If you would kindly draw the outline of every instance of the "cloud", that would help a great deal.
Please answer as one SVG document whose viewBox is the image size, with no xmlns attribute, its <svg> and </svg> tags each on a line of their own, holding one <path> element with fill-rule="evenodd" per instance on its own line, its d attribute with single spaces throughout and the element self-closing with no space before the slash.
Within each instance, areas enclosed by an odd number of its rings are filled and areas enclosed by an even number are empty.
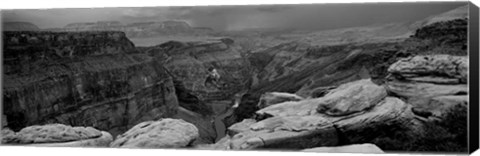
<svg viewBox="0 0 480 156">
<path fill-rule="evenodd" d="M 78 22 L 117 21 L 125 23 L 159 21 L 170 20 L 184 20 L 197 27 L 209 27 L 219 30 L 235 30 L 253 28 L 287 28 L 310 29 L 327 29 L 343 27 L 361 26 L 379 23 L 383 23 L 409 21 L 419 20 L 426 17 L 444 12 L 466 4 L 466 2 L 440 2 L 436 3 L 379 3 L 357 4 L 314 4 L 308 5 L 304 4 L 290 5 L 255 5 L 233 6 L 206 6 L 184 7 L 147 7 L 125 8 L 105 8 L 83 9 L 58 9 L 36 10 L 3 10 L 2 20 L 7 21 L 24 21 L 31 22 L 42 28 L 55 27 L 62 27 L 70 23 Z"/>
</svg>

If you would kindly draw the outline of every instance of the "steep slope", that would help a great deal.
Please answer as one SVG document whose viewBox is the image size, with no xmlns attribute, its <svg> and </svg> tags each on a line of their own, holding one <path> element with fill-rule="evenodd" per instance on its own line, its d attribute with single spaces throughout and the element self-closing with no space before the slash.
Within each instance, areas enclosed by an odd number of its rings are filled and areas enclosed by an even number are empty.
<svg viewBox="0 0 480 156">
<path fill-rule="evenodd" d="M 53 123 L 60 123 L 75 126 L 91 126 L 100 130 L 108 131 L 114 135 L 121 133 L 139 122 L 175 115 L 178 104 L 172 79 L 161 66 L 150 57 L 144 54 L 137 53 L 135 47 L 125 36 L 123 32 L 4 32 L 3 37 L 5 45 L 4 53 L 3 98 L 4 109 L 3 113 L 7 116 L 8 127 L 14 130 L 18 130 L 26 126 L 38 124 Z"/>
<path fill-rule="evenodd" d="M 152 47 L 143 48 L 142 51 L 147 54 L 154 57 L 156 61 L 162 64 L 174 80 L 176 94 L 178 98 L 180 107 L 179 112 L 174 118 L 180 118 L 194 124 L 199 128 L 200 134 L 200 139 L 196 141 L 196 144 L 201 143 L 214 143 L 216 136 L 214 124 L 214 118 L 222 113 L 229 107 L 233 105 L 232 99 L 234 98 L 235 94 L 249 87 L 252 71 L 249 62 L 243 56 L 243 54 L 231 39 L 225 38 L 219 39 L 196 42 L 185 42 L 171 41 Z M 218 78 L 212 77 L 213 73 L 218 74 Z"/>
</svg>

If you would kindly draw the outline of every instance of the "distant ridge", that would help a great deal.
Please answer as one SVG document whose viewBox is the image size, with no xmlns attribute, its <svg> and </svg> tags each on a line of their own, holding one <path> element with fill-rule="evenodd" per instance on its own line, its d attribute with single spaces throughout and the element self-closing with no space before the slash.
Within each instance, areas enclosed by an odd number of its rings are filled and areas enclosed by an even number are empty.
<svg viewBox="0 0 480 156">
<path fill-rule="evenodd" d="M 33 24 L 28 22 L 22 22 L 18 21 L 20 22 L 4 22 L 2 25 L 2 31 L 36 31 L 40 30 L 40 28 Z"/>
</svg>

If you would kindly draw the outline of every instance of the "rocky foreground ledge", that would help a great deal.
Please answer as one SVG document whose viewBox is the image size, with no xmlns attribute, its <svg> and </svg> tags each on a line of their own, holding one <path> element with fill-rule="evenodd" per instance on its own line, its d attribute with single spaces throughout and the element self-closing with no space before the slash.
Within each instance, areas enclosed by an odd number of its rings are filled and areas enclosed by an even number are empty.
<svg viewBox="0 0 480 156">
<path fill-rule="evenodd" d="M 432 151 L 445 145 L 462 144 L 466 130 L 462 123 L 466 121 L 466 108 L 468 104 L 466 79 L 468 68 L 468 64 L 465 57 L 445 55 L 425 55 L 402 59 L 392 65 L 389 69 L 389 79 L 385 85 L 378 85 L 367 79 L 349 82 L 329 91 L 323 97 L 306 99 L 288 98 L 296 95 L 267 93 L 259 104 L 261 109 L 256 112 L 256 119 L 246 119 L 229 127 L 227 136 L 215 144 L 198 146 L 201 149 L 218 149 L 227 150 L 262 149 L 295 150 L 322 147 L 319 151 L 354 152 L 362 152 L 363 148 L 358 148 L 356 144 L 373 143 L 370 153 L 379 149 L 375 144 L 385 148 L 384 150 L 408 150 L 412 148 L 423 151 Z M 429 140 L 441 141 L 433 145 L 423 142 Z M 353 148 L 342 148 L 349 145 Z M 452 129 L 451 125 L 457 127 Z"/>
<path fill-rule="evenodd" d="M 73 127 L 65 125 L 59 124 L 49 124 L 40 126 L 38 125 L 24 128 L 18 132 L 14 132 L 8 129 L 2 129 L 1 143 L 10 145 L 37 146 L 67 147 L 108 147 L 110 143 L 113 139 L 111 135 L 107 132 L 98 130 L 91 127 Z"/>
</svg>

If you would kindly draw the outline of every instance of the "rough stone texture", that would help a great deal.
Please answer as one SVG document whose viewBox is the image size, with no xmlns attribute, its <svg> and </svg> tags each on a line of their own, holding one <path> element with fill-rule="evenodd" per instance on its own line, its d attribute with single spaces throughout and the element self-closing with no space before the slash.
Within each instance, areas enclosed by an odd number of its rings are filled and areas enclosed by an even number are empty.
<svg viewBox="0 0 480 156">
<path fill-rule="evenodd" d="M 112 142 L 111 147 L 134 148 L 178 148 L 185 147 L 189 145 L 199 136 L 198 129 L 193 125 L 182 120 L 174 119 L 170 119 L 166 118 L 158 121 L 151 121 L 143 122 L 133 127 L 122 135 L 118 136 L 116 140 Z"/>
<path fill-rule="evenodd" d="M 27 144 L 27 146 L 47 147 L 109 147 L 110 144 L 113 140 L 113 138 L 110 133 L 103 131 L 102 130 L 102 134 L 100 137 L 96 138 L 87 139 L 75 141 L 66 142 L 58 143 L 50 143 L 32 144 Z"/>
<path fill-rule="evenodd" d="M 331 123 L 327 120 L 323 118 L 314 116 L 292 116 L 288 117 L 273 117 L 256 123 L 249 126 L 249 130 L 234 135 L 231 140 L 231 149 L 254 149 L 261 148 L 290 149 L 301 149 L 322 146 L 330 146 L 338 144 L 338 139 L 337 132 Z"/>
<path fill-rule="evenodd" d="M 247 131 L 250 127 L 251 125 L 256 123 L 257 121 L 253 119 L 244 119 L 243 121 L 235 124 L 229 127 L 228 128 L 228 135 L 230 136 L 234 136 L 234 135 L 244 131 Z"/>
<path fill-rule="evenodd" d="M 392 74 L 398 75 L 407 80 L 414 78 L 413 80 L 416 81 L 434 83 L 466 83 L 468 76 L 468 57 L 464 56 L 438 55 L 427 55 L 425 56 L 418 56 L 402 59 L 391 65 L 388 71 Z"/>
<path fill-rule="evenodd" d="M 411 111 L 411 107 L 401 100 L 397 98 L 387 97 L 371 109 L 360 113 L 347 116 L 335 117 L 325 117 L 332 122 L 341 130 L 345 140 L 344 141 L 352 143 L 359 143 L 371 141 L 373 139 L 374 139 L 386 129 L 383 128 L 394 127 L 399 126 L 408 128 L 409 131 L 416 131 L 420 130 L 421 126 L 419 122 L 415 119 L 414 115 Z"/>
<path fill-rule="evenodd" d="M 38 143 L 43 143 L 62 142 L 75 141 L 88 139 L 100 137 L 102 135 L 101 131 L 95 129 L 91 127 L 73 127 L 61 124 L 49 124 L 45 125 L 38 126 L 40 125 L 31 126 L 24 128 L 16 133 L 15 142 L 11 143 L 27 144 Z"/>
<path fill-rule="evenodd" d="M 366 144 L 361 144 L 349 145 L 333 147 L 320 147 L 302 150 L 304 152 L 312 152 L 331 153 L 369 153 L 367 154 L 373 153 L 380 154 L 385 152 L 380 149 L 380 148 L 373 144 L 365 143 Z"/>
<path fill-rule="evenodd" d="M 14 132 L 8 129 L 9 128 L 2 129 L 2 144 L 17 145 L 37 146 L 60 147 L 107 147 L 113 141 L 113 137 L 107 132 L 97 130 L 91 127 L 73 127 L 65 125 L 59 124 L 50 124 L 39 126 L 40 125 L 31 126 L 24 128 L 18 132 Z"/>
<path fill-rule="evenodd" d="M 388 91 L 394 94 L 394 95 L 406 98 L 408 103 L 412 105 L 413 107 L 412 111 L 418 116 L 429 119 L 442 120 L 447 112 L 452 108 L 458 106 L 463 107 L 467 107 L 468 101 L 467 97 L 468 91 L 467 78 L 468 80 L 468 57 L 464 56 L 438 55 L 423 55 L 402 59 L 391 65 L 388 71 L 391 75 L 388 82 L 386 84 Z"/>
<path fill-rule="evenodd" d="M 340 86 L 321 98 L 307 99 L 295 102 L 286 102 L 270 106 L 256 112 L 259 114 L 268 114 L 273 116 L 259 121 L 248 120 L 232 125 L 229 129 L 233 135 L 230 141 L 230 148 L 237 149 L 274 148 L 294 149 L 309 148 L 321 146 L 333 146 L 337 145 L 341 142 L 346 143 L 359 143 L 368 142 L 376 138 L 384 129 L 378 127 L 400 126 L 410 128 L 411 131 L 419 130 L 420 126 L 412 113 L 409 105 L 397 98 L 391 97 L 386 97 L 386 92 L 384 88 L 373 83 L 368 79 L 351 82 Z M 219 148 L 225 147 L 223 142 L 212 147 Z M 317 111 L 317 107 L 327 104 L 328 108 L 322 107 L 321 111 Z M 338 109 L 339 111 L 332 111 L 329 109 Z"/>
<path fill-rule="evenodd" d="M 8 128 L 2 128 L 1 131 L 0 139 L 1 141 L 0 143 L 3 144 L 7 144 L 5 143 L 12 142 L 14 140 L 15 136 L 15 132 L 11 130 Z"/>
<path fill-rule="evenodd" d="M 178 105 L 172 80 L 163 67 L 157 64 L 154 59 L 144 54 L 135 53 L 135 48 L 122 32 L 3 32 L 5 47 L 3 54 L 4 59 L 3 112 L 8 118 L 8 125 L 12 130 L 17 131 L 26 126 L 51 123 L 59 123 L 74 126 L 90 126 L 110 132 L 114 136 L 143 121 L 168 117 L 176 113 Z"/>
<path fill-rule="evenodd" d="M 260 101 L 257 106 L 260 109 L 276 104 L 288 101 L 299 101 L 305 99 L 295 94 L 276 92 L 267 92 L 260 97 Z"/>
<path fill-rule="evenodd" d="M 318 112 L 332 116 L 343 116 L 366 110 L 371 108 L 375 106 L 379 102 L 387 96 L 387 93 L 384 87 L 376 85 L 370 79 L 365 79 L 344 84 L 333 90 L 325 96 L 320 104 L 317 109 Z"/>
</svg>

